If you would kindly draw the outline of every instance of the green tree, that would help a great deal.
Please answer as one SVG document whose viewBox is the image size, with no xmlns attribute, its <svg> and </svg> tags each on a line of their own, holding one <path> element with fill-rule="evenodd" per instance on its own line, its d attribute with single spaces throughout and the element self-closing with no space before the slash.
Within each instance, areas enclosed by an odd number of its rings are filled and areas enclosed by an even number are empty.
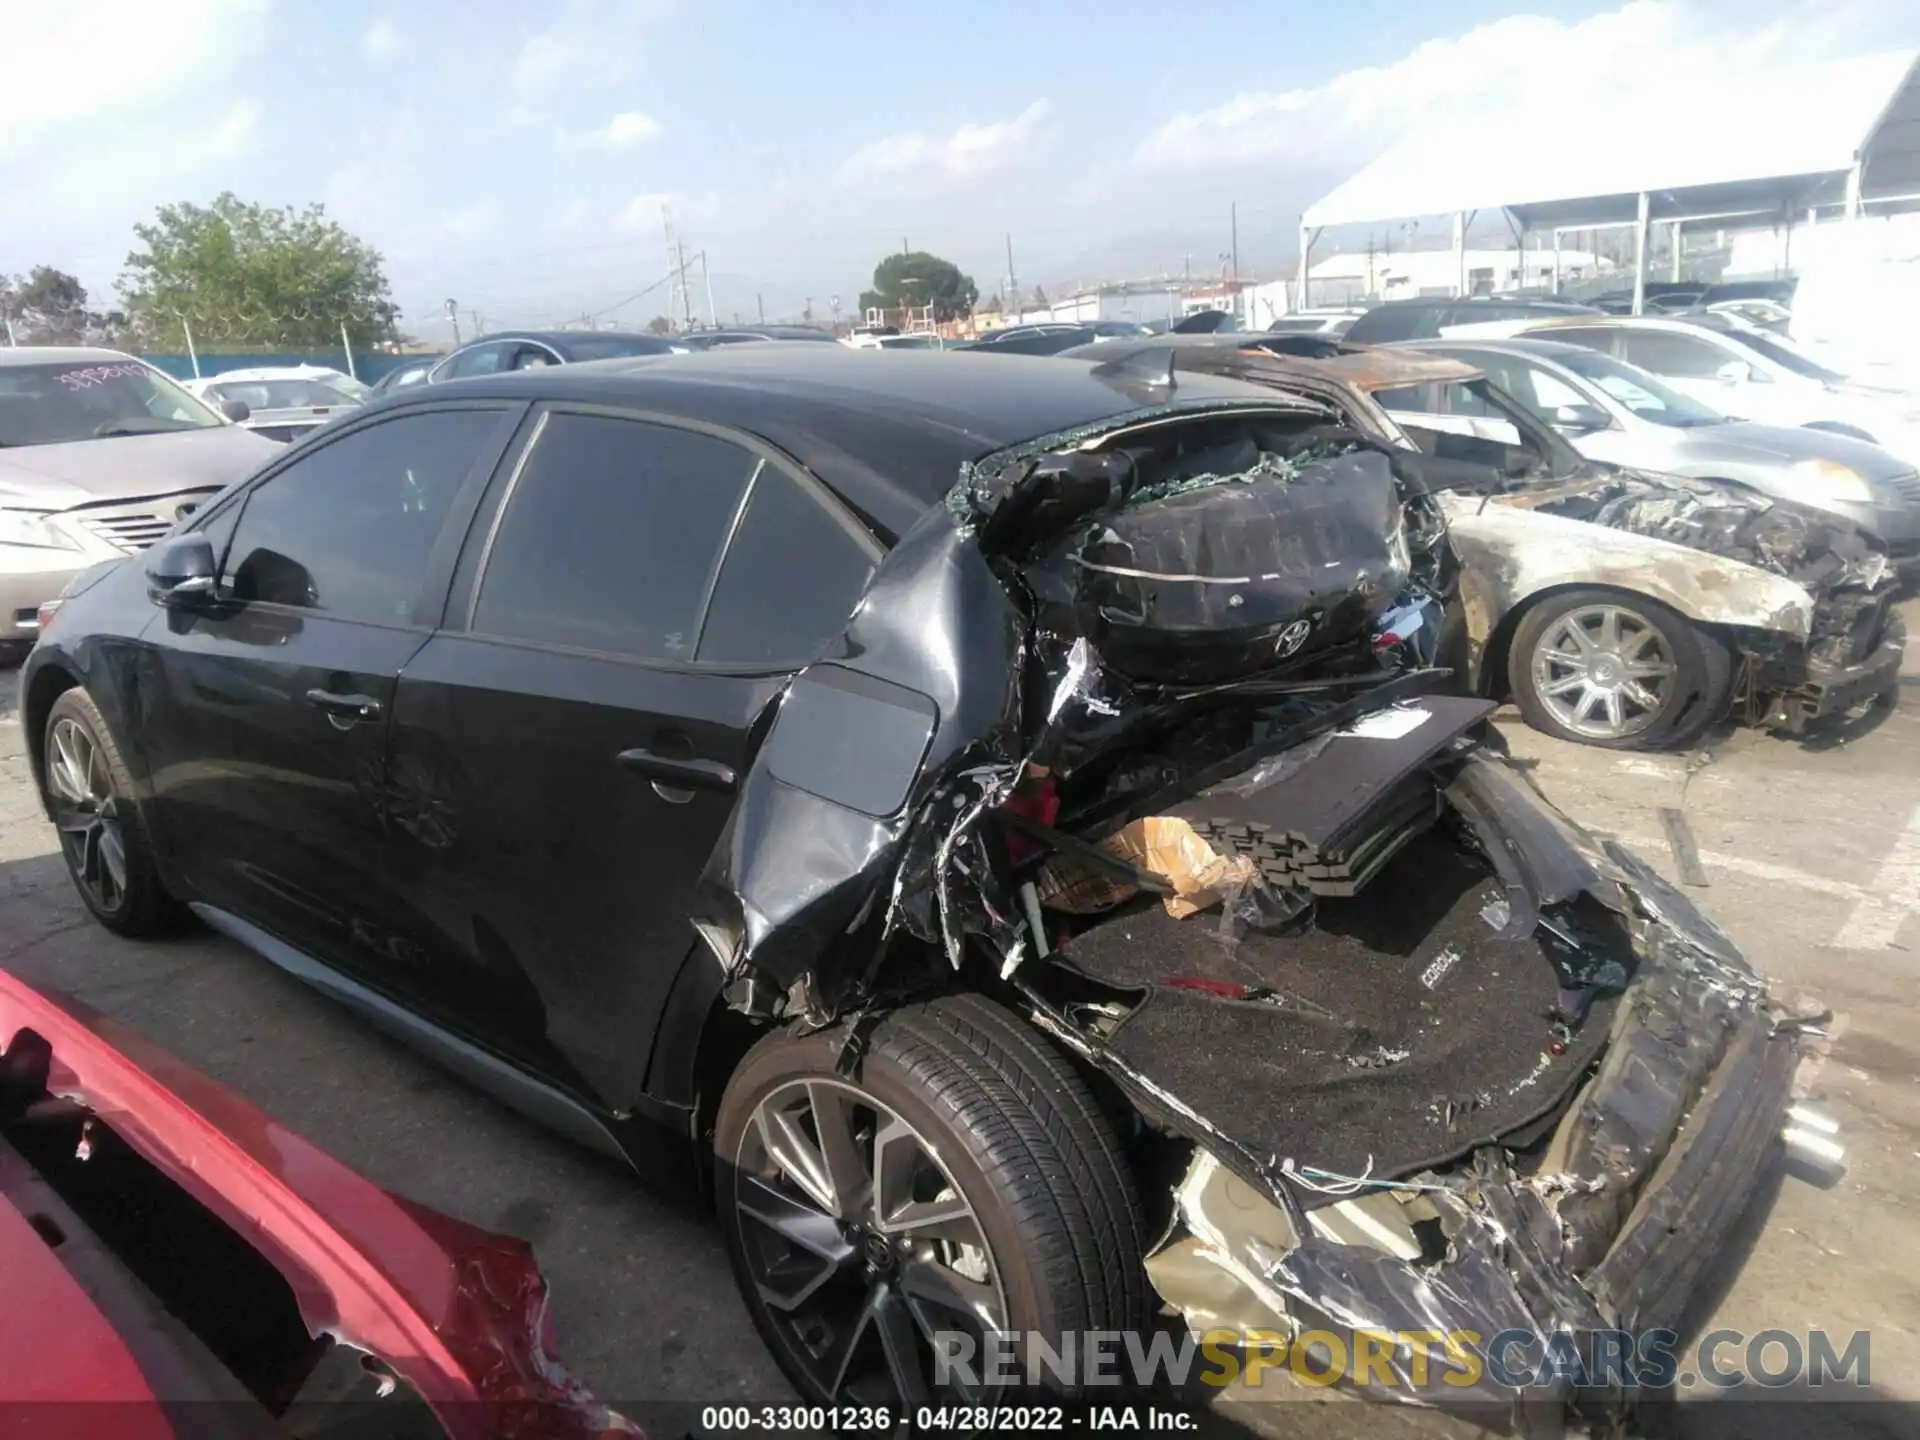
<svg viewBox="0 0 1920 1440">
<path fill-rule="evenodd" d="M 354 346 L 367 348 L 396 338 L 398 310 L 391 301 L 379 253 L 326 216 L 318 203 L 299 211 L 248 204 L 225 192 L 207 206 L 184 203 L 161 207 L 151 222 L 134 227 L 143 247 L 130 253 L 118 286 L 133 331 L 148 343 L 179 344 L 182 320 L 190 324 L 199 345 L 257 345 L 320 350 L 338 345 L 343 324 Z"/>
<path fill-rule="evenodd" d="M 1050 302 L 1041 286 L 1035 285 L 1032 294 L 1032 304 L 1034 308 L 1042 308 L 1048 306 Z"/>
<path fill-rule="evenodd" d="M 27 343 L 72 343 L 85 339 L 95 319 L 87 309 L 87 291 L 77 278 L 52 266 L 36 266 L 27 276 L 0 277 L 0 311 L 10 323 L 16 340 Z"/>
<path fill-rule="evenodd" d="M 656 315 L 647 324 L 646 329 L 649 334 L 660 336 L 667 336 L 673 334 L 673 322 L 664 315 Z"/>
<path fill-rule="evenodd" d="M 860 296 L 860 309 L 896 309 L 902 306 L 934 306 L 936 320 L 947 321 L 969 314 L 979 294 L 974 281 L 949 261 L 925 252 L 904 252 L 889 255 L 874 268 L 873 287 Z"/>
</svg>

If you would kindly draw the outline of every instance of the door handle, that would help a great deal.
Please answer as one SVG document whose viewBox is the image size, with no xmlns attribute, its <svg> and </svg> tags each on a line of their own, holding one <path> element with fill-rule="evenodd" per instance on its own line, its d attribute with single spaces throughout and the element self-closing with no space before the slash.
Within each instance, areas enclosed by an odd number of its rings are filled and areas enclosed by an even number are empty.
<svg viewBox="0 0 1920 1440">
<path fill-rule="evenodd" d="M 304 697 L 308 703 L 323 711 L 333 723 L 343 728 L 359 721 L 371 721 L 379 718 L 383 708 L 380 701 L 370 696 L 354 693 L 338 693 L 316 688 L 308 690 Z"/>
<path fill-rule="evenodd" d="M 736 786 L 736 773 L 729 765 L 713 760 L 664 756 L 641 746 L 620 752 L 616 758 L 621 768 L 672 788 L 730 794 Z"/>
</svg>

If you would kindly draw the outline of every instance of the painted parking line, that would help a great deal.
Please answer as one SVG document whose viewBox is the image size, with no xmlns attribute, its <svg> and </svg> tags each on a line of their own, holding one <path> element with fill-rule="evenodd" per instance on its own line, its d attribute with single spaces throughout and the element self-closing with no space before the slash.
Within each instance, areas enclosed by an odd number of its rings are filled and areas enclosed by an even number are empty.
<svg viewBox="0 0 1920 1440">
<path fill-rule="evenodd" d="M 1860 950 L 1884 950 L 1893 947 L 1901 925 L 1920 905 L 1920 807 L 1916 807 L 1875 877 L 1846 920 L 1833 942 L 1836 947 Z"/>
<path fill-rule="evenodd" d="M 1735 874 L 1846 900 L 1864 902 L 1872 893 L 1861 885 L 1812 874 L 1792 867 L 1739 855 L 1702 850 L 1699 858 L 1708 870 Z M 1643 854 L 1665 854 L 1669 851 L 1666 836 L 1647 833 L 1609 832 L 1617 840 Z M 1920 906 L 1919 898 L 1912 903 Z"/>
</svg>

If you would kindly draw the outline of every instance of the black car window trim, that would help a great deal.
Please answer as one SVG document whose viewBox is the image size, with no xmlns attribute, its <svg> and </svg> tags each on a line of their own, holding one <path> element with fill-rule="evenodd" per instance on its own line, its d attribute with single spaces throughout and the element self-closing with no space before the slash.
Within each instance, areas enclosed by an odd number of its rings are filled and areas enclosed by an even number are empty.
<svg viewBox="0 0 1920 1440">
<path fill-rule="evenodd" d="M 317 615 L 342 623 L 425 633 L 434 631 L 457 563 L 459 543 L 469 528 L 493 475 L 519 429 L 520 414 L 528 408 L 526 402 L 451 398 L 431 402 L 405 405 L 357 418 L 323 439 L 300 445 L 245 482 L 243 486 L 216 505 L 196 514 L 186 533 L 197 531 L 237 508 L 240 512 L 221 552 L 214 557 L 216 575 L 225 574 L 228 552 L 245 519 L 244 507 L 256 490 L 328 447 L 377 426 L 418 415 L 466 411 L 497 414 L 504 419 L 493 440 L 481 448 L 447 512 L 421 580 L 418 611 L 429 619 L 411 624 L 394 624 L 335 616 L 328 613 L 261 600 L 234 601 L 229 597 L 215 597 L 265 611 L 311 617 Z"/>
<path fill-rule="evenodd" d="M 491 506 L 479 554 L 467 587 L 459 625 L 448 613 L 441 629 L 495 645 L 579 656 L 663 672 L 749 677 L 792 673 L 811 661 L 742 664 L 693 660 L 680 661 L 489 633 L 475 629 L 475 619 L 495 539 L 527 463 L 550 415 L 576 415 L 632 421 L 700 434 L 735 445 L 757 460 L 705 583 L 702 602 L 695 624 L 695 636 L 703 636 L 718 583 L 756 482 L 769 467 L 783 473 L 820 506 L 876 568 L 887 549 L 836 492 L 784 451 L 752 433 L 671 413 L 624 406 L 556 400 L 538 405 L 530 426 L 523 423 L 509 473 L 482 507 Z M 472 544 L 474 523 L 469 521 L 468 545 Z"/>
</svg>

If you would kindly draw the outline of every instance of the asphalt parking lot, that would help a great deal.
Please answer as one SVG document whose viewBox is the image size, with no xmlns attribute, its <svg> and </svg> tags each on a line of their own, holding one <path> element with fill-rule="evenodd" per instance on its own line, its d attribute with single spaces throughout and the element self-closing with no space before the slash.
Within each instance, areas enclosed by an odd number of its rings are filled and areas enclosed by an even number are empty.
<svg viewBox="0 0 1920 1440">
<path fill-rule="evenodd" d="M 1712 1279 L 1694 1317 L 1705 1328 L 1870 1331 L 1874 1398 L 1920 1401 L 1920 1279 L 1920 1010 L 1913 983 L 1920 938 L 1920 654 L 1909 654 L 1905 706 L 1806 743 L 1745 731 L 1723 733 L 1695 756 L 1625 756 L 1555 744 L 1504 718 L 1509 743 L 1553 800 L 1586 824 L 1624 839 L 1674 874 L 1657 810 L 1681 807 L 1697 840 L 1710 888 L 1693 893 L 1781 986 L 1816 996 L 1836 1013 L 1830 1052 L 1810 1076 L 1814 1094 L 1841 1121 L 1850 1168 L 1830 1189 L 1781 1171 L 1757 1193 L 1736 1252 Z M 718 1238 L 697 1213 L 656 1198 L 624 1171 L 551 1137 L 433 1068 L 228 941 L 201 930 L 162 944 L 120 941 L 91 922 L 75 898 L 32 790 L 15 703 L 16 671 L 0 672 L 0 966 L 106 1011 L 281 1118 L 381 1185 L 469 1221 L 531 1239 L 553 1290 L 562 1353 L 580 1377 L 614 1404 L 790 1399 L 737 1300 Z M 1313 1415 L 1292 1406 L 1235 1406 L 1262 1430 L 1292 1434 L 1435 1433 L 1426 1416 L 1326 1406 Z M 1881 1408 L 1833 1413 L 1818 1433 L 1902 1434 L 1905 1422 Z M 1766 1428 L 1750 1410 L 1732 1427 L 1684 1391 L 1684 1432 L 1751 1434 Z M 1920 602 L 1907 603 L 1909 627 L 1920 625 Z"/>
</svg>

